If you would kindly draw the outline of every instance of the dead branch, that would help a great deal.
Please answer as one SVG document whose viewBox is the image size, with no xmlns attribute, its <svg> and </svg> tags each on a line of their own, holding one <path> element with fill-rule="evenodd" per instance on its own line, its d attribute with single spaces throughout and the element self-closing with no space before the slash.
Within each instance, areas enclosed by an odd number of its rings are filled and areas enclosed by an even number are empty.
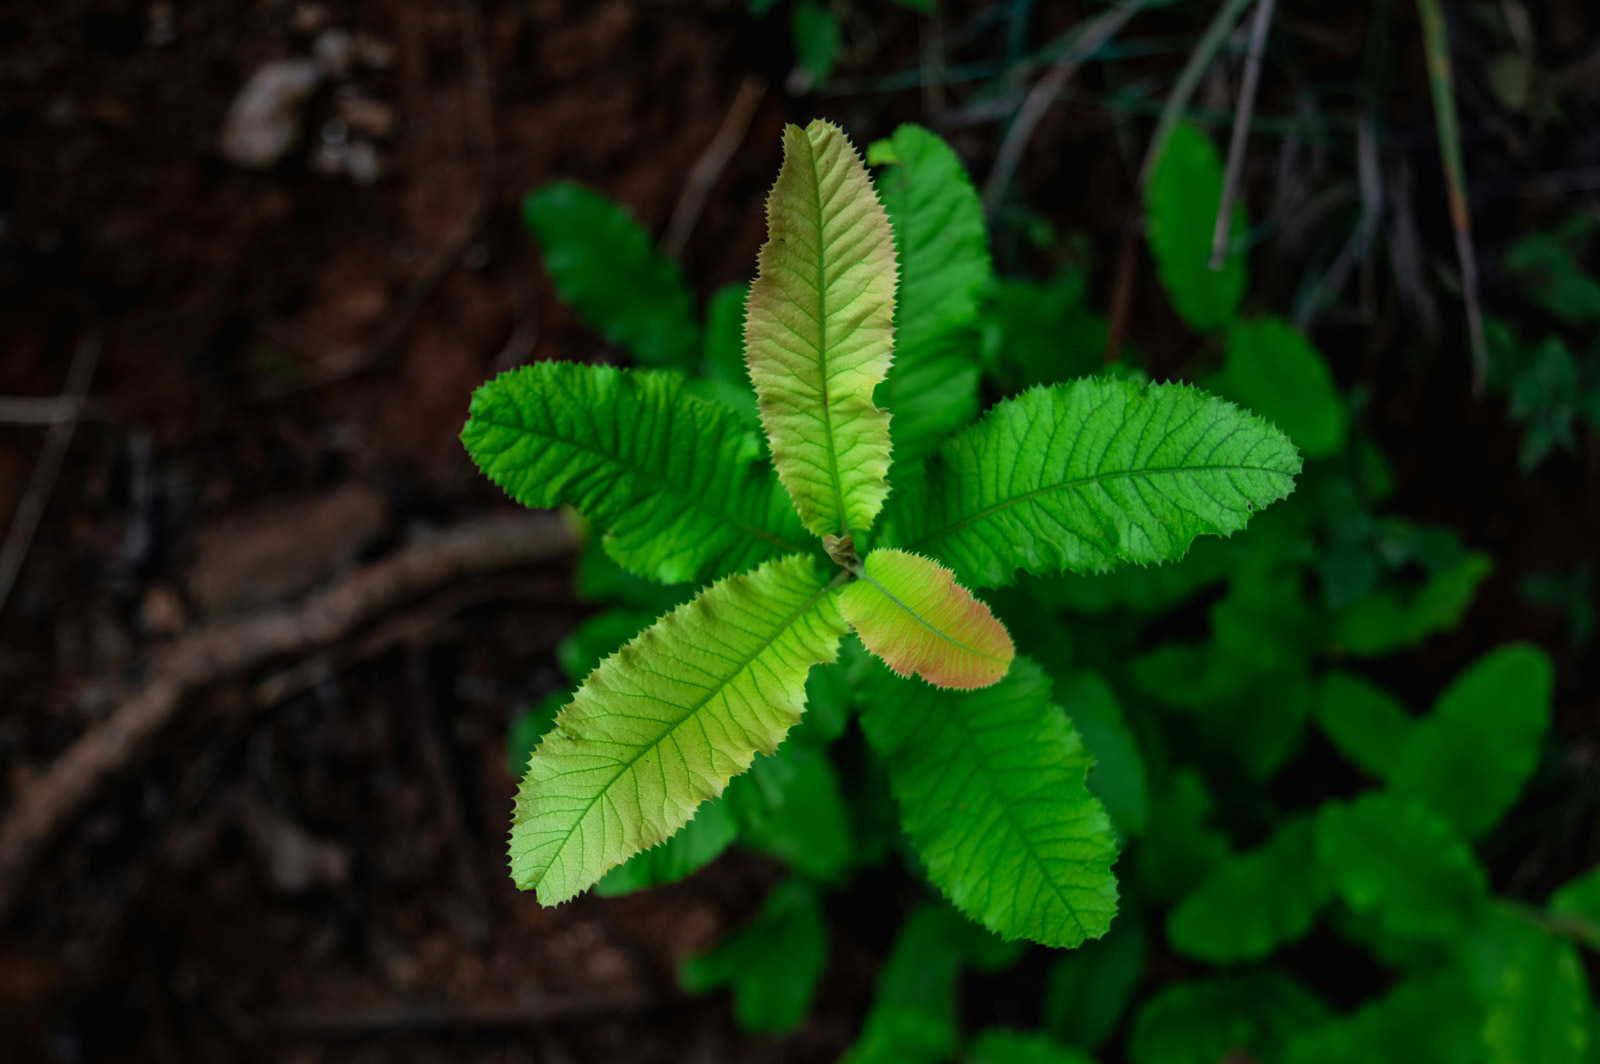
<svg viewBox="0 0 1600 1064">
<path fill-rule="evenodd" d="M 173 721 L 189 694 L 215 681 L 255 668 L 273 659 L 307 653 L 332 643 L 403 602 L 470 576 L 553 560 L 575 548 L 575 535 L 558 515 L 540 514 L 486 518 L 440 534 L 359 571 L 293 609 L 282 609 L 208 627 L 177 642 L 156 660 L 152 677 L 70 747 L 37 784 L 26 789 L 0 825 L 0 920 L 9 912 L 34 864 L 50 841 L 93 799 L 107 778 L 139 759 L 153 737 Z"/>
<path fill-rule="evenodd" d="M 358 639 L 344 641 L 334 647 L 302 658 L 282 671 L 274 673 L 255 685 L 250 695 L 257 709 L 266 709 L 302 693 L 357 664 L 367 662 L 400 645 L 416 642 L 438 643 L 457 638 L 447 624 L 460 613 L 483 604 L 516 600 L 566 604 L 565 579 L 559 592 L 549 577 L 510 578 L 500 575 L 463 582 L 373 626 Z"/>
</svg>

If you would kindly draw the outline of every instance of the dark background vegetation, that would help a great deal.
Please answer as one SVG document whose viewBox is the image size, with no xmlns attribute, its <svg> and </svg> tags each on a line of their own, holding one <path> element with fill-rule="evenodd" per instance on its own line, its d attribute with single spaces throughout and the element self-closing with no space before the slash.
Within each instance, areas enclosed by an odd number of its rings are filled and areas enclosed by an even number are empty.
<svg viewBox="0 0 1600 1064">
<path fill-rule="evenodd" d="M 527 189 L 566 176 L 608 193 L 661 233 L 738 96 L 761 91 L 752 119 L 714 179 L 680 258 L 701 294 L 751 275 L 784 122 L 833 117 L 860 146 L 911 120 L 949 138 L 982 184 L 1046 42 L 1105 8 L 1095 3 L 949 0 L 932 19 L 883 0 L 844 2 L 845 54 L 828 84 L 796 96 L 787 17 L 754 18 L 735 0 L 331 0 L 63 0 L 0 5 L 0 396 L 57 396 L 77 351 L 102 350 L 60 475 L 43 485 L 45 513 L 0 618 L 0 808 L 9 805 L 185 631 L 295 600 L 421 534 L 509 504 L 471 466 L 457 439 L 472 388 L 496 371 L 534 359 L 605 359 L 602 343 L 555 300 L 515 209 Z M 0 931 L 0 1059 L 56 1060 L 830 1061 L 850 1042 L 906 890 L 897 873 L 875 874 L 829 902 L 836 943 L 814 1019 L 783 1044 L 741 1036 L 723 998 L 684 998 L 674 966 L 750 913 L 778 873 L 761 858 L 733 854 L 679 886 L 547 912 L 512 889 L 501 860 L 513 783 L 505 770 L 504 731 L 514 712 L 563 683 L 551 651 L 584 612 L 559 562 L 408 603 L 309 662 L 288 660 L 208 686 L 48 849 Z M 1312 333 L 1398 474 L 1392 513 L 1449 526 L 1498 563 L 1462 628 L 1382 665 L 1382 680 L 1420 704 L 1484 649 L 1514 637 L 1540 642 L 1555 658 L 1565 791 L 1533 794 L 1514 853 L 1489 853 L 1496 889 L 1533 878 L 1550 887 L 1580 869 L 1595 843 L 1537 811 L 1575 805 L 1592 833 L 1600 701 L 1590 650 L 1569 638 L 1569 616 L 1518 593 L 1529 573 L 1573 574 L 1594 561 L 1600 514 L 1600 449 L 1589 435 L 1525 476 L 1503 394 L 1476 397 L 1419 26 L 1412 4 L 1284 0 L 1275 20 L 1243 191 L 1257 228 L 1250 306 L 1283 310 L 1326 268 L 1359 199 L 1354 124 L 1380 114 L 1375 210 L 1385 238 L 1311 319 Z M 1033 134 L 995 221 L 998 269 L 1042 276 L 1055 264 L 1028 232 L 1085 233 L 1095 263 L 1090 302 L 1117 316 L 1155 378 L 1190 374 L 1208 355 L 1168 308 L 1141 241 L 1134 181 L 1160 102 L 1210 17 L 1211 4 L 1183 2 L 1139 15 L 1122 33 L 1123 56 L 1085 64 Z M 1534 335 L 1549 325 L 1504 274 L 1502 252 L 1531 228 L 1594 209 L 1600 186 L 1600 22 L 1579 0 L 1448 5 L 1484 306 Z M 359 45 L 348 72 L 305 102 L 307 137 L 259 173 L 229 164 L 217 147 L 230 101 L 263 62 L 310 54 L 328 28 Z M 1527 101 L 1495 93 L 1489 72 L 1508 46 L 1478 7 L 1520 11 L 1532 33 Z M 21 508 L 49 430 L 0 423 L 0 514 Z M 1242 35 L 1203 80 L 1191 113 L 1225 145 L 1241 65 Z M 1035 965 L 967 988 L 976 1015 L 1011 1017 L 1037 994 Z M 366 138 L 377 168 L 338 173 L 314 156 L 337 118 Z M 1127 104 L 1126 86 L 1146 85 L 1148 107 Z"/>
</svg>

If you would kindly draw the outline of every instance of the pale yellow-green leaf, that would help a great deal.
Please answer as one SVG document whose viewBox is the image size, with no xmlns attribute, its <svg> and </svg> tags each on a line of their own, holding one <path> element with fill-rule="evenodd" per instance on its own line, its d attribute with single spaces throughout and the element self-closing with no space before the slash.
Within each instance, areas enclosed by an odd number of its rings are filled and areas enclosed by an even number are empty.
<svg viewBox="0 0 1600 1064">
<path fill-rule="evenodd" d="M 846 626 L 827 576 L 811 556 L 792 555 L 714 584 L 631 641 L 593 670 L 532 757 L 516 801 L 510 848 L 512 876 L 521 889 L 536 889 L 541 902 L 550 906 L 575 896 L 632 855 L 666 840 L 688 822 L 702 802 L 720 795 L 730 779 L 746 770 L 756 752 L 772 753 L 804 710 L 806 679 L 812 665 L 833 662 Z"/>
<path fill-rule="evenodd" d="M 992 685 L 1004 676 L 1015 654 L 1009 633 L 984 604 L 955 582 L 951 571 L 924 557 L 898 550 L 876 550 L 866 557 L 859 579 L 843 589 L 839 606 L 867 648 L 903 677 L 915 673 L 937 687 L 971 689 Z"/>
<path fill-rule="evenodd" d="M 759 255 L 758 276 L 749 296 L 745 329 L 747 359 L 775 467 L 805 526 L 818 536 L 869 529 L 887 495 L 890 458 L 889 414 L 873 404 L 873 390 L 888 374 L 892 356 L 896 261 L 890 224 L 857 153 L 838 127 L 817 119 L 804 130 L 792 125 L 785 130 L 783 167 L 767 201 L 768 238 Z"/>
</svg>

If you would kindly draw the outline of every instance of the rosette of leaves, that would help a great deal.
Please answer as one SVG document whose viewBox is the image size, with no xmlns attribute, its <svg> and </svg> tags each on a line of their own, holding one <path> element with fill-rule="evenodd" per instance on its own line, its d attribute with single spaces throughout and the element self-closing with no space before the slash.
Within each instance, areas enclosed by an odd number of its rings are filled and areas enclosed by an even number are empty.
<svg viewBox="0 0 1600 1064">
<path fill-rule="evenodd" d="M 572 505 L 604 533 L 604 551 L 626 571 L 648 580 L 704 586 L 593 668 L 533 753 L 515 805 L 509 857 L 515 883 L 555 905 L 593 886 L 607 871 L 679 833 L 761 754 L 774 753 L 805 710 L 808 675 L 835 662 L 841 638 L 852 629 L 879 663 L 861 678 L 862 729 L 883 758 L 904 826 L 933 883 L 963 912 L 1002 937 L 1068 947 L 1105 933 L 1115 910 L 1116 833 L 1084 782 L 1091 760 L 1041 667 L 1016 656 L 1010 634 L 970 589 L 1009 584 L 1018 571 L 1041 575 L 1175 561 L 1200 534 L 1229 535 L 1292 489 L 1301 458 L 1288 437 L 1254 415 L 1188 386 L 1090 378 L 1031 390 L 998 405 L 926 452 L 891 463 L 895 399 L 925 386 L 893 387 L 897 332 L 920 335 L 896 293 L 939 292 L 938 268 L 956 271 L 961 289 L 988 267 L 981 240 L 940 245 L 935 212 L 976 208 L 970 185 L 920 130 L 892 155 L 894 226 L 854 148 L 836 126 L 819 121 L 785 130 L 783 166 L 767 203 L 768 236 L 745 307 L 744 356 L 762 435 L 726 406 L 701 399 L 676 372 L 547 362 L 509 372 L 478 389 L 462 439 L 482 470 L 524 506 Z M 946 265 L 903 259 L 924 245 Z M 932 191 L 905 188 L 913 181 L 939 181 Z"/>
</svg>

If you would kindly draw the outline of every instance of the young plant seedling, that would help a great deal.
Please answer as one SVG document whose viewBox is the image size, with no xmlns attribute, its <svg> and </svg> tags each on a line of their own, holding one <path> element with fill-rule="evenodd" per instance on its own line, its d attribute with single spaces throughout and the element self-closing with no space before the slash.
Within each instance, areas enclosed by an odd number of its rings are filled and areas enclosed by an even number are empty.
<svg viewBox="0 0 1600 1064">
<path fill-rule="evenodd" d="M 1032 390 L 998 405 L 925 458 L 895 463 L 891 493 L 891 412 L 874 401 L 895 356 L 897 236 L 855 149 L 836 126 L 821 121 L 785 130 L 783 165 L 767 202 L 768 234 L 745 310 L 745 357 L 769 456 L 738 415 L 692 395 L 680 374 L 553 362 L 512 370 L 477 390 L 462 439 L 483 471 L 525 506 L 573 505 L 605 533 L 605 551 L 627 571 L 658 582 L 712 581 L 591 671 L 532 757 L 515 806 L 510 851 L 513 879 L 549 906 L 574 897 L 628 858 L 671 837 L 762 753 L 773 753 L 804 712 L 807 674 L 836 660 L 841 639 L 852 630 L 879 662 L 862 678 L 862 729 L 883 758 L 906 831 L 934 882 L 959 909 L 1001 936 L 1071 947 L 1105 932 L 1115 911 L 1115 835 L 1103 809 L 1083 785 L 1090 760 L 1039 666 L 1015 654 L 1010 634 L 968 588 L 1007 585 L 1019 570 L 1041 575 L 1177 560 L 1199 534 L 1229 535 L 1292 489 L 1301 458 L 1288 437 L 1252 414 L 1187 386 L 1091 378 Z"/>
</svg>

